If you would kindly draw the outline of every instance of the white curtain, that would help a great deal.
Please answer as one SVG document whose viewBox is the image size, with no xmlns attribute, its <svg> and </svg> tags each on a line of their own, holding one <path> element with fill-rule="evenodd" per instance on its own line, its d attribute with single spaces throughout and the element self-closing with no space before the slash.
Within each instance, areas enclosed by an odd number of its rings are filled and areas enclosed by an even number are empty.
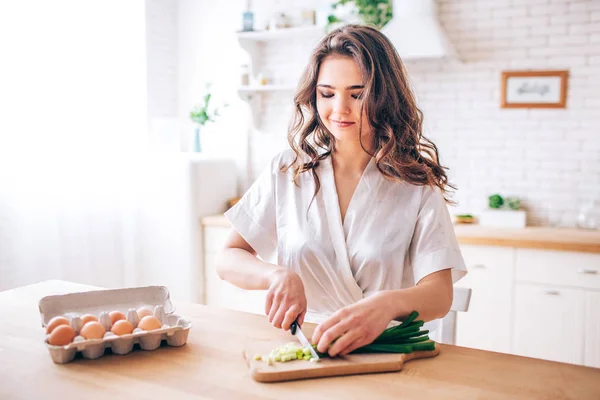
<svg viewBox="0 0 600 400">
<path fill-rule="evenodd" d="M 189 274 L 178 274 L 177 269 L 194 263 L 193 243 L 196 221 L 191 220 L 190 185 L 190 161 L 183 155 L 151 152 L 148 148 L 146 89 L 145 16 L 143 0 L 113 0 L 91 1 L 71 0 L 3 2 L 0 6 L 0 45 L 3 60 L 0 64 L 0 290 L 48 279 L 61 279 L 107 287 L 131 286 L 146 284 L 166 284 L 175 290 L 174 297 L 189 299 L 192 292 Z"/>
</svg>

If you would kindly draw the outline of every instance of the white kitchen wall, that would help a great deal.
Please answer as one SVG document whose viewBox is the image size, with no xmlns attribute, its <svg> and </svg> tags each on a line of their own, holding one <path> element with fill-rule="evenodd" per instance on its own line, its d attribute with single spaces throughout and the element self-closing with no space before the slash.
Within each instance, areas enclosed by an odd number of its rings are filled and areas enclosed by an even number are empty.
<svg viewBox="0 0 600 400">
<path fill-rule="evenodd" d="M 456 211 L 473 212 L 485 207 L 488 195 L 497 192 L 521 197 L 528 212 L 528 224 L 545 225 L 552 221 L 574 225 L 580 205 L 591 198 L 600 198 L 600 0 L 571 1 L 565 0 L 446 0 L 438 2 L 441 22 L 462 58 L 462 63 L 450 60 L 408 61 L 406 63 L 419 103 L 425 114 L 425 134 L 438 145 L 443 163 L 450 168 L 449 175 L 458 188 L 454 198 L 459 204 Z M 500 77 L 502 71 L 516 69 L 566 69 L 570 71 L 567 108 L 556 110 L 500 109 Z M 279 106 L 286 98 L 281 95 L 264 96 L 263 117 L 265 129 L 252 140 L 251 157 L 258 171 L 275 149 L 273 143 L 285 148 L 285 128 Z M 273 70 L 289 70 L 288 64 L 306 62 L 296 57 L 287 42 L 280 42 L 265 49 Z M 270 146 L 263 146 L 269 137 Z"/>
<path fill-rule="evenodd" d="M 425 134 L 438 145 L 443 163 L 450 168 L 449 175 L 458 188 L 454 198 L 459 204 L 455 212 L 475 212 L 486 206 L 488 194 L 496 193 L 520 196 L 528 211 L 528 224 L 545 225 L 551 222 L 574 225 L 579 208 L 586 200 L 600 197 L 600 0 L 442 0 L 438 2 L 440 20 L 463 61 L 449 60 L 405 61 L 419 102 L 425 114 Z M 184 0 L 179 2 L 178 117 L 184 121 L 203 80 L 210 76 L 224 83 L 226 96 L 236 98 L 235 89 L 239 82 L 239 46 L 234 33 L 240 28 L 246 1 L 217 2 Z M 275 153 L 287 147 L 286 133 L 291 111 L 292 92 L 276 92 L 256 97 L 259 117 L 254 128 L 249 130 L 242 125 L 251 123 L 244 107 L 215 127 L 224 148 L 236 150 L 250 183 Z M 551 110 L 500 109 L 500 77 L 502 71 L 520 69 L 566 69 L 570 70 L 567 108 Z M 295 79 L 298 69 L 307 63 L 309 42 L 297 39 L 276 41 L 261 46 L 264 68 L 281 81 Z M 308 8 L 321 8 L 332 2 L 325 0 L 281 1 L 273 0 L 254 0 L 256 28 L 262 28 L 275 11 L 287 12 Z M 249 146 L 249 160 L 245 158 L 245 146 Z M 226 126 L 232 119 L 237 123 L 236 127 Z"/>
<path fill-rule="evenodd" d="M 244 56 L 234 33 L 241 28 L 241 16 L 246 3 L 244 0 L 232 0 L 225 2 L 218 2 L 210 0 L 178 0 L 178 118 L 180 122 L 180 137 L 183 148 L 189 151 L 194 127 L 189 118 L 190 109 L 201 101 L 207 83 L 211 83 L 214 104 L 229 104 L 222 111 L 218 123 L 208 125 L 203 135 L 203 149 L 207 155 L 219 157 L 234 157 L 240 172 L 240 191 L 246 184 L 245 171 L 249 170 L 248 163 L 248 149 L 247 144 L 250 127 L 250 107 L 240 99 L 237 93 L 239 82 L 239 65 Z"/>
<path fill-rule="evenodd" d="M 178 35 L 178 5 L 177 1 L 153 0 L 145 0 L 146 24 L 147 85 L 148 105 L 148 123 L 150 135 L 150 141 L 154 148 L 158 148 L 177 151 L 181 150 L 177 115 L 178 95 L 177 67 L 178 57 L 177 51 Z"/>
<path fill-rule="evenodd" d="M 440 146 L 443 162 L 450 167 L 450 175 L 459 188 L 456 198 L 465 211 L 484 207 L 488 193 L 498 192 L 523 196 L 532 224 L 546 224 L 550 221 L 562 219 L 564 224 L 573 224 L 581 204 L 591 198 L 600 198 L 600 12 L 600 0 L 534 0 L 490 1 L 484 0 L 440 1 L 440 18 L 452 41 L 464 60 L 463 64 L 452 62 L 408 62 L 408 68 L 425 115 L 427 133 Z M 566 69 L 570 71 L 567 108 L 552 110 L 500 109 L 499 104 L 501 71 L 522 69 Z"/>
</svg>

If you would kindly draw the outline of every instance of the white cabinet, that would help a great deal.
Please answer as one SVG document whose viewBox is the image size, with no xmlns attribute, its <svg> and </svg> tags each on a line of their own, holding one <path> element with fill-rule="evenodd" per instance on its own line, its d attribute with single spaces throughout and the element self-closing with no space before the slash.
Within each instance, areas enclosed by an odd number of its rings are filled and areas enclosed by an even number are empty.
<svg viewBox="0 0 600 400">
<path fill-rule="evenodd" d="M 584 365 L 592 367 L 600 368 L 600 292 L 595 292 L 587 291 L 586 296 L 585 330 L 584 332 L 585 340 Z"/>
<path fill-rule="evenodd" d="M 457 315 L 456 345 L 589 366 L 600 367 L 600 255 L 591 253 L 530 249 L 509 247 L 474 245 L 462 245 L 461 249 L 469 272 L 456 286 L 472 288 L 471 304 L 468 311 Z"/>
<path fill-rule="evenodd" d="M 215 226 L 204 226 L 204 260 L 205 304 L 212 306 L 253 313 L 264 315 L 265 297 L 266 291 L 250 291 L 242 289 L 223 280 L 219 277 L 216 271 L 215 264 L 217 258 L 222 250 L 229 231 L 229 227 Z"/>
<path fill-rule="evenodd" d="M 458 312 L 457 317 L 456 345 L 500 352 L 510 352 L 510 336 L 514 254 L 514 249 L 510 248 L 483 246 L 470 246 L 462 245 L 461 250 L 469 272 L 464 278 L 457 282 L 455 286 L 471 288 L 472 293 L 468 312 Z"/>
<path fill-rule="evenodd" d="M 583 363 L 583 355 L 585 316 L 585 291 L 544 285 L 537 285 L 525 283 L 516 283 L 515 288 L 515 308 L 513 334 L 514 340 L 513 353 L 524 356 L 539 358 L 555 361 L 579 364 Z"/>
<path fill-rule="evenodd" d="M 600 358 L 600 316 L 600 271 L 600 254 L 528 249 L 517 249 L 516 266 L 514 328 L 513 333 L 514 343 L 513 352 L 522 355 L 577 364 L 597 365 Z"/>
</svg>

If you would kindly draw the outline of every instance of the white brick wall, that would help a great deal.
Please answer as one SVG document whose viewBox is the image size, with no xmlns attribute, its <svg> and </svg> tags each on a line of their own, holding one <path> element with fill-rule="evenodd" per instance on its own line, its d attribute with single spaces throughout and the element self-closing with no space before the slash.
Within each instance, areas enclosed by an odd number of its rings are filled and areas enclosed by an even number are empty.
<svg viewBox="0 0 600 400">
<path fill-rule="evenodd" d="M 148 98 L 148 113 L 151 118 L 162 117 L 173 117 L 177 115 L 177 8 L 176 2 L 160 0 L 146 0 L 146 35 Z"/>
<path fill-rule="evenodd" d="M 179 23 L 178 12 L 178 2 L 166 0 L 146 0 L 146 49 L 147 71 L 147 103 L 149 138 L 150 144 L 153 148 L 178 151 L 182 149 L 179 133 L 178 110 L 179 95 L 178 84 L 178 27 Z"/>
<path fill-rule="evenodd" d="M 439 0 L 440 20 L 464 61 L 434 60 L 405 62 L 425 118 L 425 134 L 438 145 L 443 163 L 450 168 L 449 175 L 458 188 L 454 198 L 459 202 L 457 212 L 475 212 L 486 206 L 488 194 L 497 193 L 520 196 L 529 212 L 529 224 L 540 225 L 562 219 L 565 224 L 574 225 L 580 204 L 591 198 L 600 198 L 600 0 L 564 0 Z M 569 69 L 570 75 L 566 109 L 500 109 L 500 77 L 502 71 L 517 69 Z M 289 115 L 283 105 L 290 102 L 289 93 L 263 95 L 261 123 L 258 127 L 259 132 L 251 137 L 251 161 L 254 166 L 254 174 L 258 173 L 273 153 L 287 146 L 286 132 Z M 304 64 L 307 58 L 291 50 L 290 43 L 284 42 L 267 44 L 264 51 L 267 68 L 280 74 L 293 65 Z"/>
</svg>

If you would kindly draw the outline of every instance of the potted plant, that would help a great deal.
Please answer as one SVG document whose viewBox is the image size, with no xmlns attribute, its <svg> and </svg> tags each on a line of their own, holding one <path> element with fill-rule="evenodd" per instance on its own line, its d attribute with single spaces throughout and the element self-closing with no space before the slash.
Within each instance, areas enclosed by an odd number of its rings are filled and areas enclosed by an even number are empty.
<svg viewBox="0 0 600 400">
<path fill-rule="evenodd" d="M 379 29 L 383 28 L 387 22 L 391 21 L 392 15 L 392 9 L 391 0 L 338 0 L 331 5 L 334 10 L 333 14 L 329 15 L 328 20 L 328 29 L 339 24 L 354 22 L 354 19 L 359 18 L 362 23 L 371 25 Z"/>
<path fill-rule="evenodd" d="M 524 228 L 526 225 L 526 212 L 521 209 L 521 200 L 517 197 L 504 197 L 497 193 L 489 196 L 488 199 L 488 209 L 483 211 L 479 219 L 482 226 L 495 227 L 518 228 Z"/>
<path fill-rule="evenodd" d="M 211 106 L 212 93 L 210 91 L 211 84 L 208 84 L 201 103 L 194 106 L 190 112 L 190 119 L 196 124 L 194 132 L 194 152 L 201 152 L 201 139 L 200 141 L 201 129 L 209 122 L 214 122 L 216 121 L 215 117 L 219 116 L 219 108 Z M 225 103 L 223 107 L 228 106 Z"/>
</svg>

